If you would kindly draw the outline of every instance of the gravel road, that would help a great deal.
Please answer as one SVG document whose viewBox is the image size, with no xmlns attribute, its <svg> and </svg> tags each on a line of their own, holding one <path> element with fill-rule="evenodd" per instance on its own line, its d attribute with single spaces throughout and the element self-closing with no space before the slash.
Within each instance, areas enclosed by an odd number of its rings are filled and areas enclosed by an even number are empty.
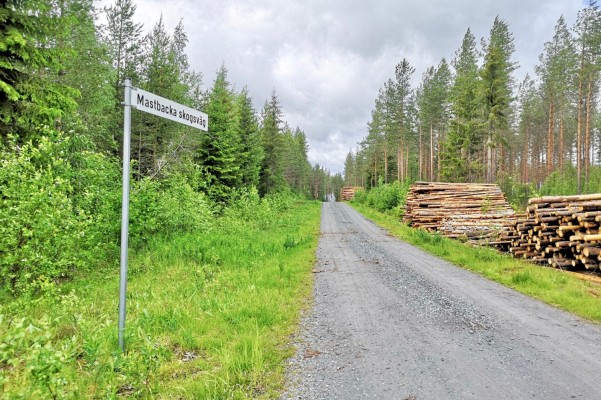
<svg viewBox="0 0 601 400">
<path fill-rule="evenodd" d="M 313 307 L 303 319 L 301 332 L 295 339 L 298 352 L 288 363 L 289 388 L 281 399 L 412 399 L 601 399 L 601 326 L 592 324 L 454 266 L 392 237 L 343 203 L 323 203 L 321 233 L 317 254 Z"/>
</svg>

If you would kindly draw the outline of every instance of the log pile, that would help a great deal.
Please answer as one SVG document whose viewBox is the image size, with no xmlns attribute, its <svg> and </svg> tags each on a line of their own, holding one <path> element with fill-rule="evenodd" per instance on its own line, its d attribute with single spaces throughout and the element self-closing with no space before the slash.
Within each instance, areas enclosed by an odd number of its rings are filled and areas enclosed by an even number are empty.
<svg viewBox="0 0 601 400">
<path fill-rule="evenodd" d="M 357 187 L 342 187 L 340 193 L 340 200 L 343 201 L 349 201 L 353 199 L 355 195 L 356 191 L 361 189 L 363 188 Z"/>
<path fill-rule="evenodd" d="M 466 240 L 472 243 L 482 244 L 492 241 L 496 243 L 500 234 L 504 232 L 508 233 L 515 222 L 515 214 L 498 185 L 491 184 L 446 183 L 436 182 L 417 182 L 410 187 L 407 198 L 404 222 L 414 227 L 418 227 L 431 231 L 436 231 L 447 237 Z"/>
<path fill-rule="evenodd" d="M 601 194 L 575 196 L 551 196 L 529 199 L 526 215 L 519 217 L 511 232 L 506 233 L 501 235 L 499 243 L 506 246 L 509 251 L 516 257 L 544 264 L 549 264 L 557 268 L 573 269 L 582 268 L 589 270 L 597 269 L 601 263 Z"/>
</svg>

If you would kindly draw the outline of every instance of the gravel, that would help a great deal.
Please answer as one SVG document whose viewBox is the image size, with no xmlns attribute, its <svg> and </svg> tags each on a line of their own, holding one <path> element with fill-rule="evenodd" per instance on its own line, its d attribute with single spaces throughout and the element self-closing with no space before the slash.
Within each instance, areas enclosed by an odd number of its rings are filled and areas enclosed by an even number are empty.
<svg viewBox="0 0 601 400">
<path fill-rule="evenodd" d="M 392 237 L 343 203 L 323 203 L 321 235 L 317 253 L 313 307 L 303 319 L 301 330 L 295 340 L 297 354 L 288 361 L 288 388 L 280 399 L 407 399 L 601 399 L 601 327 L 590 323 L 534 300 L 439 259 Z"/>
</svg>

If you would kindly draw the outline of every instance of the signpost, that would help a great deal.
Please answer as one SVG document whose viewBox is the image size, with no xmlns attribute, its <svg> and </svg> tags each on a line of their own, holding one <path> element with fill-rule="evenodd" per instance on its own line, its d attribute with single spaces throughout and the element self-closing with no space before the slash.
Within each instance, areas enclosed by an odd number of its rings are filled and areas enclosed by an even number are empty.
<svg viewBox="0 0 601 400">
<path fill-rule="evenodd" d="M 131 108 L 133 107 L 139 110 L 196 128 L 204 131 L 208 131 L 208 118 L 207 114 L 138 88 L 132 87 L 130 78 L 126 78 L 124 85 L 124 129 L 123 152 L 123 177 L 122 200 L 121 241 L 120 266 L 120 286 L 119 307 L 118 338 L 119 348 L 124 351 L 124 338 L 126 311 L 126 299 L 128 256 L 128 236 L 129 214 L 130 161 L 131 121 Z"/>
</svg>

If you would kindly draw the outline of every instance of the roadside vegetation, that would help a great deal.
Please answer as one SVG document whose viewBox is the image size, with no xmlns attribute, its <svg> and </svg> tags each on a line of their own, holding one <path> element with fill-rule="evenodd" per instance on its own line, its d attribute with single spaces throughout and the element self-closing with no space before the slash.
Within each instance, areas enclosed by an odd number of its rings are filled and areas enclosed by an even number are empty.
<svg viewBox="0 0 601 400">
<path fill-rule="evenodd" d="M 279 194 L 260 199 L 256 192 L 243 194 L 217 218 L 206 218 L 202 229 L 168 237 L 156 236 L 149 238 L 145 247 L 131 257 L 127 299 L 126 352 L 118 352 L 117 342 L 118 268 L 77 273 L 67 282 L 57 285 L 49 281 L 40 281 L 41 294 L 23 294 L 16 298 L 3 297 L 0 308 L 0 397 L 7 399 L 46 399 L 113 398 L 120 396 L 136 398 L 274 398 L 283 384 L 284 361 L 293 351 L 288 342 L 298 322 L 301 308 L 306 306 L 311 292 L 311 275 L 319 229 L 320 203 L 301 200 L 288 194 Z"/>
<path fill-rule="evenodd" d="M 342 178 L 308 162 L 308 140 L 300 127 L 289 127 L 275 89 L 258 111 L 243 82 L 230 83 L 226 66 L 222 65 L 206 87 L 201 72 L 192 69 L 186 54 L 188 39 L 182 22 L 170 33 L 159 16 L 150 30 L 135 21 L 136 7 L 132 0 L 117 0 L 99 10 L 92 0 L 26 1 L 8 0 L 0 11 L 0 334 L 0 399 L 158 398 L 228 398 L 273 397 L 282 381 L 283 360 L 291 353 L 286 344 L 310 291 L 310 278 L 319 225 L 319 200 L 342 185 Z M 206 113 L 210 121 L 206 132 L 137 111 L 132 112 L 130 213 L 126 345 L 125 353 L 118 350 L 117 327 L 123 138 L 123 80 L 130 77 L 134 86 Z"/>
<path fill-rule="evenodd" d="M 399 211 L 404 202 L 403 190 L 397 183 L 382 186 L 378 191 L 361 192 L 351 203 L 353 207 L 377 224 L 386 229 L 395 236 L 430 253 L 461 267 L 475 272 L 497 282 L 552 305 L 594 322 L 601 322 L 601 284 L 584 280 L 563 271 L 542 266 L 538 266 L 519 260 L 490 248 L 477 247 L 418 229 L 412 228 L 401 222 Z M 395 196 L 399 201 L 390 203 L 388 208 L 383 210 L 376 206 Z"/>
</svg>

